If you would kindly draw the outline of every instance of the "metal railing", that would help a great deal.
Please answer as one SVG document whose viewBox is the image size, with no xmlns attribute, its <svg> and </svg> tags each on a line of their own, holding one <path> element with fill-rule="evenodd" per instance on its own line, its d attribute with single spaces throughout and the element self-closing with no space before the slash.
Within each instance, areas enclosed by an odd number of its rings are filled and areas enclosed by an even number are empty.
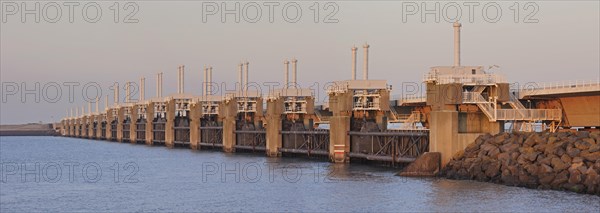
<svg viewBox="0 0 600 213">
<path fill-rule="evenodd" d="M 484 98 L 480 93 L 476 92 L 463 92 L 463 103 L 475 104 L 480 103 L 489 103 L 489 101 Z"/>
<path fill-rule="evenodd" d="M 510 99 L 509 103 L 513 108 L 518 109 L 526 109 L 526 107 L 518 100 L 517 96 L 512 93 L 510 93 Z"/>
<path fill-rule="evenodd" d="M 469 85 L 487 85 L 499 83 L 507 83 L 506 79 L 503 76 L 495 74 L 446 74 L 428 73 L 423 76 L 424 82 L 435 82 L 438 84 L 444 84 L 457 83 Z"/>
<path fill-rule="evenodd" d="M 422 94 L 403 94 L 401 95 L 396 95 L 392 96 L 392 100 L 396 100 L 398 101 L 397 105 L 401 105 L 404 103 L 417 103 L 426 102 L 426 95 Z"/>
<path fill-rule="evenodd" d="M 496 120 L 516 120 L 539 121 L 544 120 L 555 121 L 560 121 L 562 118 L 562 111 L 559 109 L 497 109 L 496 114 L 497 115 Z"/>
<path fill-rule="evenodd" d="M 555 89 L 572 88 L 593 87 L 597 87 L 600 91 L 600 80 L 577 80 L 575 81 L 571 81 L 551 82 L 547 82 L 537 83 L 534 85 L 527 85 L 522 87 L 520 91 L 533 91 L 538 90 Z"/>
</svg>

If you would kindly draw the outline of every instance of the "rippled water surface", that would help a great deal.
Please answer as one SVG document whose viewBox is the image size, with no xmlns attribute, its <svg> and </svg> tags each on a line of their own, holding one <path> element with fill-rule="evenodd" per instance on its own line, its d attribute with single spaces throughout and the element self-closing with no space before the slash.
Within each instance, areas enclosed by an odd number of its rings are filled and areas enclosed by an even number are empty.
<svg viewBox="0 0 600 213">
<path fill-rule="evenodd" d="M 227 154 L 217 151 L 194 151 L 187 149 L 172 149 L 90 140 L 55 137 L 0 137 L 1 182 L 0 187 L 0 212 L 63 211 L 119 212 L 188 211 L 304 211 L 315 212 L 331 211 L 356 212 L 439 211 L 579 211 L 600 212 L 600 197 L 566 192 L 535 190 L 484 183 L 426 178 L 406 178 L 394 176 L 396 170 L 359 164 L 337 165 L 326 162 L 297 158 L 268 158 L 255 154 Z"/>
</svg>

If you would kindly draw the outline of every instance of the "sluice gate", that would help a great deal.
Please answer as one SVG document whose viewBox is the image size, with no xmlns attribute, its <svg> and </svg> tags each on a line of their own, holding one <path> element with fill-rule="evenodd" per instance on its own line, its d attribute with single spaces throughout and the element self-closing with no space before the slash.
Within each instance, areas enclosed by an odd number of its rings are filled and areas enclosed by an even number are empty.
<svg viewBox="0 0 600 213">
<path fill-rule="evenodd" d="M 174 102 L 175 111 L 173 127 L 173 140 L 174 146 L 190 146 L 190 124 L 191 120 L 190 115 L 190 106 L 192 102 L 192 98 L 179 98 L 171 100 Z"/>
<path fill-rule="evenodd" d="M 166 106 L 165 102 L 157 102 L 155 103 L 154 104 L 154 118 L 152 122 L 152 141 L 151 145 L 164 145 L 166 140 L 166 126 L 167 122 L 166 115 Z"/>
<path fill-rule="evenodd" d="M 375 132 L 368 132 L 352 131 L 348 133 L 351 139 L 351 144 L 350 151 L 348 154 L 350 158 L 360 158 L 368 160 L 380 161 L 396 163 L 407 163 L 412 162 L 419 156 L 424 153 L 429 151 L 429 130 L 385 130 L 387 131 Z"/>
<path fill-rule="evenodd" d="M 311 130 L 299 130 L 281 131 L 283 144 L 279 151 L 283 153 L 288 153 L 305 154 L 309 156 L 316 155 L 325 156 L 329 156 L 329 130 L 325 129 L 320 129 L 316 130 L 315 129 Z"/>
</svg>

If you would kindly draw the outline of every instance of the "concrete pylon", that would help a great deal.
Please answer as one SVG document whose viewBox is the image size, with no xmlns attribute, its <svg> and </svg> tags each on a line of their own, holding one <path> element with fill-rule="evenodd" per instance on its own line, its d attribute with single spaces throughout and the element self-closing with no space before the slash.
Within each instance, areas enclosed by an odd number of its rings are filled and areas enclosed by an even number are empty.
<svg viewBox="0 0 600 213">
<path fill-rule="evenodd" d="M 143 76 L 140 80 L 140 94 L 139 101 L 144 101 L 145 99 L 145 79 Z"/>
<path fill-rule="evenodd" d="M 363 78 L 364 80 L 368 80 L 368 61 L 369 45 L 365 43 L 364 47 L 363 45 L 364 51 L 364 56 L 363 73 Z"/>
<path fill-rule="evenodd" d="M 240 87 L 239 91 L 243 90 L 242 88 L 244 87 L 243 74 L 243 63 L 240 63 L 238 66 L 238 80 Z"/>
<path fill-rule="evenodd" d="M 243 88 L 243 91 L 247 91 L 248 90 L 249 80 L 249 62 L 247 61 L 243 64 L 245 65 L 244 69 L 245 67 L 245 76 Z"/>
<path fill-rule="evenodd" d="M 137 129 L 138 105 L 134 105 L 131 107 L 130 118 L 130 132 L 129 140 L 130 138 L 130 143 L 135 144 L 137 143 Z"/>
<path fill-rule="evenodd" d="M 81 136 L 80 132 L 81 126 L 81 118 L 77 117 L 79 118 L 76 118 L 75 136 L 78 137 L 80 137 Z"/>
<path fill-rule="evenodd" d="M 118 83 L 113 84 L 115 85 L 114 92 L 114 100 L 113 100 L 115 104 L 118 104 L 119 102 L 119 92 L 120 88 Z"/>
<path fill-rule="evenodd" d="M 107 111 L 109 108 L 109 97 L 110 96 L 106 95 L 105 100 L 105 109 L 103 110 Z"/>
<path fill-rule="evenodd" d="M 166 102 L 166 114 L 165 135 L 165 146 L 169 148 L 173 148 L 174 146 L 174 136 L 175 106 L 175 99 L 171 99 Z"/>
<path fill-rule="evenodd" d="M 156 86 L 156 96 L 159 97 L 160 97 L 160 73 L 157 73 Z"/>
<path fill-rule="evenodd" d="M 107 117 L 106 130 L 105 134 L 106 136 L 106 140 L 111 140 L 112 136 L 112 124 L 111 126 L 113 119 L 114 121 L 114 115 L 113 117 L 112 109 L 107 109 L 106 111 Z"/>
<path fill-rule="evenodd" d="M 357 47 L 353 47 L 351 48 L 352 52 L 352 80 L 356 80 L 356 67 L 357 63 L 356 59 L 357 55 Z"/>
<path fill-rule="evenodd" d="M 179 94 L 185 93 L 184 86 L 184 67 L 186 66 L 182 65 L 180 67 L 179 65 L 178 76 L 178 90 L 177 90 Z"/>
<path fill-rule="evenodd" d="M 124 112 L 124 107 L 120 106 L 122 107 L 118 107 L 117 112 L 117 133 L 116 138 L 117 142 L 122 142 L 123 140 L 123 130 Z"/>
<path fill-rule="evenodd" d="M 209 82 L 207 88 L 208 94 L 206 95 L 213 95 L 212 92 L 212 82 L 213 84 L 212 73 L 213 68 L 214 67 L 210 66 L 208 68 L 208 77 L 209 81 L 207 82 Z"/>
<path fill-rule="evenodd" d="M 285 73 L 285 77 L 284 81 L 283 88 L 288 88 L 289 80 L 289 62 L 288 60 L 284 60 Z"/>
<path fill-rule="evenodd" d="M 462 26 L 459 22 L 455 22 L 453 25 L 454 29 L 454 66 L 457 67 L 461 66 L 460 59 L 460 34 L 461 26 Z"/>
<path fill-rule="evenodd" d="M 283 98 L 275 98 L 277 99 L 267 100 L 267 113 L 266 117 L 267 121 L 266 130 L 266 150 L 265 152 L 267 156 L 272 157 L 276 157 L 280 156 L 279 150 L 282 146 L 282 139 L 281 132 L 282 128 L 281 123 L 281 115 L 283 111 Z"/>
<path fill-rule="evenodd" d="M 200 149 L 200 147 L 199 143 L 201 134 L 199 130 L 200 126 L 201 111 L 202 105 L 202 104 L 198 102 L 196 103 L 192 103 L 190 106 L 190 112 L 189 116 L 190 120 L 190 147 L 192 150 L 196 150 Z"/>
<path fill-rule="evenodd" d="M 154 103 L 150 101 L 146 107 L 146 118 L 145 137 L 145 141 L 146 145 L 153 145 L 153 129 L 154 109 Z"/>
<path fill-rule="evenodd" d="M 207 86 L 208 80 L 207 69 L 205 65 L 203 68 L 203 86 L 202 84 L 203 88 L 202 93 L 203 96 L 207 96 Z"/>
<path fill-rule="evenodd" d="M 236 132 L 236 126 L 237 104 L 234 98 L 226 101 L 221 102 L 220 107 L 220 111 L 223 115 L 223 148 L 224 152 L 235 152 L 236 135 L 235 130 Z"/>
<path fill-rule="evenodd" d="M 292 64 L 292 85 L 295 87 L 297 87 L 297 64 L 298 60 L 294 58 L 294 60 L 293 58 L 291 62 Z"/>
</svg>

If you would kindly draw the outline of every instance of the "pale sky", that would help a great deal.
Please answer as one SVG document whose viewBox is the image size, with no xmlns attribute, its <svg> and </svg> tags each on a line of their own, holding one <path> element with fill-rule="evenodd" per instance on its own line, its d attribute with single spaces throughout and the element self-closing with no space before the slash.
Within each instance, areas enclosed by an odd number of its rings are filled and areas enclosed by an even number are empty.
<svg viewBox="0 0 600 213">
<path fill-rule="evenodd" d="M 74 9 L 73 23 L 69 23 L 69 8 L 60 3 L 62 15 L 58 23 L 50 23 L 41 16 L 40 23 L 34 23 L 35 15 L 27 15 L 26 23 L 22 23 L 20 11 L 13 15 L 13 2 L 2 1 L 2 20 L 0 32 L 0 63 L 3 101 L 0 110 L 0 124 L 56 121 L 65 116 L 67 108 L 87 106 L 81 95 L 83 84 L 95 82 L 102 86 L 103 95 L 112 94 L 108 87 L 114 82 L 138 81 L 141 76 L 146 77 L 146 98 L 155 97 L 156 72 L 164 72 L 164 96 L 176 92 L 177 66 L 183 63 L 186 67 L 185 92 L 201 95 L 202 69 L 204 65 L 213 65 L 213 80 L 217 82 L 233 83 L 237 82 L 237 64 L 244 59 L 250 61 L 250 82 L 283 82 L 283 60 L 295 57 L 298 61 L 298 83 L 304 86 L 351 78 L 351 46 L 358 46 L 358 78 L 362 77 L 362 45 L 367 41 L 370 46 L 369 79 L 384 79 L 394 86 L 393 95 L 400 94 L 402 82 L 421 82 L 423 74 L 431 67 L 453 65 L 453 26 L 441 16 L 437 24 L 434 15 L 427 15 L 424 24 L 418 11 L 415 16 L 408 14 L 404 23 L 402 2 L 386 1 L 334 1 L 324 10 L 325 2 L 320 2 L 319 23 L 314 23 L 313 1 L 296 1 L 302 10 L 302 16 L 297 23 L 287 23 L 282 14 L 283 1 L 274 9 L 273 24 L 268 21 L 268 8 L 259 1 L 262 13 L 261 20 L 252 24 L 243 18 L 236 24 L 233 15 L 226 16 L 228 22 L 222 23 L 219 15 L 207 15 L 207 22 L 203 23 L 203 8 L 201 1 L 152 1 L 136 2 L 138 12 L 133 16 L 139 23 L 122 23 L 123 19 L 136 5 L 123 9 L 124 2 L 120 3 L 119 24 L 113 21 L 115 11 L 110 9 L 114 1 L 98 1 L 103 14 L 97 23 L 87 23 L 82 16 L 83 3 Z M 525 2 L 519 2 L 518 24 L 515 20 L 514 1 L 498 1 L 503 16 L 495 23 L 485 21 L 482 12 L 485 1 L 474 8 L 474 23 L 469 23 L 467 7 L 458 2 L 462 10 L 462 65 L 501 66 L 494 73 L 503 74 L 511 82 L 546 82 L 574 80 L 598 80 L 600 76 L 600 23 L 599 1 L 545 1 L 525 6 Z M 33 95 L 28 95 L 25 104 L 21 100 L 22 83 L 32 90 L 36 81 L 43 87 L 52 83 L 79 82 L 73 103 L 69 103 L 67 86 L 62 86 L 62 94 L 57 103 L 51 103 L 41 97 L 40 103 L 36 103 Z M 41 13 L 48 12 L 44 17 L 51 20 L 55 15 L 56 8 L 44 1 L 40 1 Z M 333 17 L 339 23 L 321 23 L 334 8 L 339 9 Z M 237 1 L 249 11 L 247 18 L 253 18 L 255 9 L 246 1 Z M 539 9 L 532 17 L 539 23 L 523 23 L 523 19 L 535 9 Z M 8 86 L 16 83 L 20 87 L 16 95 L 11 95 Z M 439 1 L 440 8 L 446 6 L 451 13 L 455 10 L 444 1 Z M 49 96 L 55 97 L 55 88 L 49 87 Z M 90 17 L 95 16 L 93 7 L 87 10 Z M 289 17 L 295 16 L 293 6 L 288 12 Z M 28 1 L 26 6 L 32 9 L 35 1 Z M 429 9 L 435 8 L 434 1 L 426 4 Z M 325 92 L 321 90 L 318 98 L 323 101 Z M 488 10 L 488 16 L 494 16 L 493 8 Z M 23 9 L 20 1 L 16 2 L 19 9 Z M 422 2 L 413 2 L 420 8 Z M 100 105 L 104 109 L 104 96 Z M 214 1 L 221 8 L 221 1 Z M 227 4 L 233 9 L 233 1 Z M 40 88 L 38 95 L 45 92 Z"/>
</svg>

